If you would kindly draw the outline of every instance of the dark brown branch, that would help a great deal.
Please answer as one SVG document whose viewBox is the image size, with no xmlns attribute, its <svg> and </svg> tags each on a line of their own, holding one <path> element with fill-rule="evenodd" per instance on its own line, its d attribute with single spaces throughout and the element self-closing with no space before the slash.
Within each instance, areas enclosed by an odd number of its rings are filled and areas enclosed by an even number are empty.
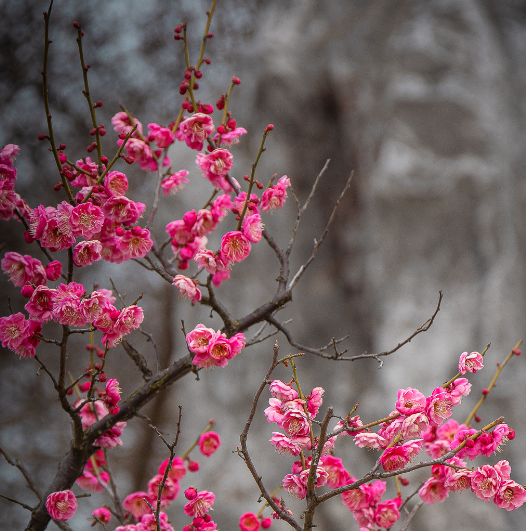
<svg viewBox="0 0 526 531">
<path fill-rule="evenodd" d="M 149 381 L 153 375 L 152 371 L 148 368 L 147 363 L 143 355 L 136 350 L 127 340 L 123 340 L 122 343 L 123 348 L 142 373 L 144 381 Z"/>
</svg>

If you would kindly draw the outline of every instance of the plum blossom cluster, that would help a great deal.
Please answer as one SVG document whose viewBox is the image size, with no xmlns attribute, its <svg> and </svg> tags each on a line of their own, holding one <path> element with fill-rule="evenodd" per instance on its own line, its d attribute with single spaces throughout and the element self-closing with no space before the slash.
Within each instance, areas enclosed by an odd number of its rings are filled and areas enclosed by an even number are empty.
<svg viewBox="0 0 526 531">
<path fill-rule="evenodd" d="M 180 481 L 186 476 L 187 468 L 191 472 L 196 472 L 199 468 L 197 462 L 190 459 L 189 454 L 193 446 L 185 454 L 185 458 L 177 457 L 163 461 L 158 469 L 158 473 L 148 482 L 147 491 L 139 491 L 129 494 L 123 502 L 123 507 L 135 518 L 135 523 L 116 528 L 122 531 L 155 531 L 155 515 L 151 508 L 155 509 L 160 498 L 160 508 L 161 530 L 166 531 L 174 531 L 172 527 L 165 512 L 164 512 L 178 496 L 180 489 Z M 192 523 L 183 528 L 187 531 L 214 531 L 217 526 L 208 513 L 215 500 L 215 495 L 207 491 L 198 492 L 194 487 L 190 487 L 183 492 L 188 501 L 184 507 L 184 514 L 193 517 Z M 216 432 L 208 431 L 201 434 L 196 444 L 203 455 L 209 457 L 216 452 L 220 445 L 220 438 Z M 210 421 L 211 426 L 214 421 Z"/>
<path fill-rule="evenodd" d="M 200 368 L 219 367 L 225 367 L 229 361 L 238 355 L 245 346 L 245 338 L 242 333 L 238 333 L 229 338 L 225 334 L 220 331 L 215 331 L 202 324 L 198 324 L 191 332 L 186 335 L 186 339 L 189 350 L 195 354 L 192 363 Z"/>
<path fill-rule="evenodd" d="M 15 183 L 17 175 L 17 170 L 14 166 L 15 159 L 20 149 L 18 145 L 8 144 L 1 149 L 0 156 L 0 219 L 7 220 L 17 216 L 15 213 L 18 209 L 18 213 L 25 217 L 29 215 L 30 210 L 28 206 L 15 191 Z"/>
<path fill-rule="evenodd" d="M 43 323 L 53 320 L 61 324 L 77 327 L 89 324 L 103 332 L 102 339 L 103 346 L 113 347 L 134 329 L 138 328 L 144 317 L 142 309 L 138 306 L 131 305 L 119 310 L 112 304 L 116 301 L 110 290 L 102 289 L 96 290 L 88 295 L 83 285 L 75 282 L 71 282 L 67 284 L 61 284 L 56 288 L 50 288 L 43 284 L 39 285 L 34 289 L 31 287 L 25 292 L 29 299 L 25 306 L 30 318 L 28 319 L 20 312 L 7 317 L 0 317 L 0 340 L 3 346 L 8 348 L 25 358 L 35 355 L 35 348 L 39 342 L 38 335 L 41 331 Z"/>
<path fill-rule="evenodd" d="M 443 502 L 451 492 L 461 491 L 469 489 L 479 498 L 485 501 L 493 501 L 499 507 L 508 510 L 513 510 L 521 506 L 526 500 L 526 489 L 514 481 L 510 479 L 511 467 L 507 461 L 500 461 L 494 465 L 484 465 L 475 469 L 467 467 L 465 459 L 473 460 L 479 456 L 489 457 L 501 448 L 506 442 L 515 438 L 515 431 L 503 423 L 498 425 L 491 431 L 484 432 L 476 438 L 471 437 L 479 432 L 451 419 L 438 428 L 430 427 L 423 432 L 424 447 L 427 454 L 434 458 L 438 458 L 448 452 L 457 448 L 465 441 L 465 446 L 461 448 L 453 458 L 445 461 L 453 466 L 437 465 L 432 466 L 432 474 L 419 491 L 420 497 L 428 504 Z"/>
<path fill-rule="evenodd" d="M 402 504 L 402 498 L 398 496 L 393 499 L 389 499 L 382 502 L 381 499 L 386 490 L 386 483 L 383 481 L 375 481 L 369 484 L 364 484 L 355 489 L 348 490 L 341 495 L 342 501 L 352 513 L 361 530 L 383 528 L 388 529 L 393 526 L 400 517 L 399 509 Z M 353 483 L 356 479 L 350 476 L 347 482 L 349 484 Z"/>
</svg>

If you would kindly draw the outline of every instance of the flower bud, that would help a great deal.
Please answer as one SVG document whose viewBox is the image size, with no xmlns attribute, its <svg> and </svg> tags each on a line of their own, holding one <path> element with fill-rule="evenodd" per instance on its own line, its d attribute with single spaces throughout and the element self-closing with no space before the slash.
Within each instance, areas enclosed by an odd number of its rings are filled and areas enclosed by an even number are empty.
<svg viewBox="0 0 526 531">
<path fill-rule="evenodd" d="M 189 488 L 185 490 L 184 494 L 187 500 L 191 501 L 192 500 L 197 496 L 197 490 L 193 487 L 189 487 Z"/>
</svg>

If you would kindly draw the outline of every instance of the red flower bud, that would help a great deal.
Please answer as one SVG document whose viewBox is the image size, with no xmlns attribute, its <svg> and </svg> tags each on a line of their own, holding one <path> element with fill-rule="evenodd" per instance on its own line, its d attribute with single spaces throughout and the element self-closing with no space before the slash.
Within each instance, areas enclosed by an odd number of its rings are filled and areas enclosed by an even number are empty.
<svg viewBox="0 0 526 531">
<path fill-rule="evenodd" d="M 99 380 L 102 384 L 103 383 L 107 381 L 107 375 L 103 372 L 101 372 L 99 376 Z"/>
<path fill-rule="evenodd" d="M 62 183 L 60 182 L 53 186 L 54 191 L 58 192 L 58 190 L 59 192 L 62 186 Z"/>
<path fill-rule="evenodd" d="M 29 285 L 24 285 L 21 290 L 21 295 L 25 298 L 30 298 L 32 295 L 34 291 L 34 287 L 28 284 Z"/>
<path fill-rule="evenodd" d="M 184 494 L 187 500 L 191 501 L 192 500 L 197 496 L 197 490 L 193 487 L 189 487 L 189 488 L 185 490 Z"/>
<path fill-rule="evenodd" d="M 240 79 L 237 77 L 232 77 L 232 83 L 237 84 L 235 85 L 239 85 L 240 83 Z"/>
</svg>

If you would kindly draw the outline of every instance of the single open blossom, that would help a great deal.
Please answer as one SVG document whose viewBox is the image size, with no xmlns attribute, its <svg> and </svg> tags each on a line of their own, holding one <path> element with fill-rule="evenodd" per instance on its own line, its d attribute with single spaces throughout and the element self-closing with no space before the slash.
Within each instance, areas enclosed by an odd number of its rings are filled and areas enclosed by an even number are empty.
<svg viewBox="0 0 526 531">
<path fill-rule="evenodd" d="M 137 119 L 133 118 L 133 122 L 129 115 L 125 112 L 117 112 L 111 120 L 112 126 L 113 124 L 115 132 L 123 132 L 127 134 L 132 130 L 134 125 L 137 125 L 137 130 L 141 133 L 143 132 L 142 125 Z"/>
<path fill-rule="evenodd" d="M 321 458 L 320 461 L 321 466 L 326 470 L 328 475 L 327 480 L 327 485 L 333 489 L 346 485 L 349 478 L 349 474 L 343 465 L 342 460 L 331 455 L 326 455 Z"/>
<path fill-rule="evenodd" d="M 148 140 L 151 142 L 155 142 L 159 148 L 163 149 L 167 147 L 174 142 L 174 136 L 171 130 L 154 123 L 147 124 L 149 129 Z"/>
<path fill-rule="evenodd" d="M 105 524 L 109 523 L 111 519 L 111 513 L 108 508 L 102 507 L 101 508 L 95 509 L 92 513 L 92 515 Z"/>
<path fill-rule="evenodd" d="M 189 350 L 195 354 L 203 354 L 207 353 L 210 342 L 215 335 L 215 331 L 213 329 L 209 328 L 202 324 L 198 324 L 190 333 L 186 335 L 186 339 L 188 346 Z"/>
<path fill-rule="evenodd" d="M 508 480 L 503 480 L 494 498 L 494 502 L 499 508 L 503 508 L 508 511 L 514 510 L 523 505 L 526 500 L 526 491 L 524 487 L 514 481 L 507 479 Z"/>
<path fill-rule="evenodd" d="M 90 240 L 88 241 L 79 242 L 75 247 L 73 253 L 73 260 L 74 264 L 78 267 L 84 267 L 90 265 L 95 262 L 101 259 L 102 246 L 99 240 Z"/>
<path fill-rule="evenodd" d="M 119 409 L 117 405 L 120 400 L 121 389 L 119 387 L 119 382 L 115 379 L 109 379 L 106 383 L 106 387 L 104 395 L 104 402 L 110 413 L 110 414 L 114 414 L 118 413 Z"/>
<path fill-rule="evenodd" d="M 438 387 L 433 391 L 431 396 L 427 398 L 426 415 L 429 419 L 432 425 L 440 426 L 444 421 L 452 415 L 451 409 L 453 406 L 453 401 L 450 396 L 442 387 Z"/>
<path fill-rule="evenodd" d="M 220 148 L 215 150 L 208 154 L 198 153 L 196 160 L 196 162 L 205 178 L 210 181 L 213 186 L 229 193 L 233 191 L 232 187 L 225 177 L 232 167 L 233 165 L 233 156 L 228 150 Z"/>
<path fill-rule="evenodd" d="M 460 404 L 463 396 L 468 396 L 471 390 L 471 385 L 466 378 L 457 378 L 448 386 L 447 390 L 451 397 L 454 407 Z"/>
<path fill-rule="evenodd" d="M 358 511 L 369 507 L 369 503 L 367 494 L 360 488 L 356 489 L 353 489 L 346 491 L 341 494 L 342 501 L 347 507 L 350 511 Z M 355 481 L 352 477 L 347 482 L 351 483 Z"/>
<path fill-rule="evenodd" d="M 251 245 L 248 239 L 239 231 L 231 231 L 224 235 L 221 241 L 221 258 L 224 263 L 239 262 L 245 259 L 250 254 Z"/>
<path fill-rule="evenodd" d="M 471 477 L 473 473 L 470 469 L 458 469 L 449 475 L 445 481 L 445 487 L 450 491 L 454 492 L 466 490 L 471 487 Z"/>
<path fill-rule="evenodd" d="M 3 347 L 6 347 L 25 358 L 30 356 L 34 356 L 35 351 L 34 347 L 38 344 L 38 340 L 33 341 L 33 334 L 39 332 L 41 328 L 40 322 L 32 319 L 26 320 L 22 312 L 5 317 L 0 317 L 0 340 Z"/>
<path fill-rule="evenodd" d="M 46 322 L 54 318 L 53 311 L 53 304 L 52 302 L 55 290 L 42 285 L 36 288 L 24 308 L 32 318 L 36 318 L 43 322 Z"/>
<path fill-rule="evenodd" d="M 124 173 L 117 171 L 110 171 L 104 178 L 104 184 L 105 190 L 109 196 L 123 196 L 128 189 L 129 184 L 126 176 Z"/>
<path fill-rule="evenodd" d="M 46 504 L 46 508 L 52 519 L 60 521 L 67 521 L 75 514 L 77 507 L 77 499 L 71 490 L 66 490 L 64 491 L 54 492 L 47 497 Z"/>
<path fill-rule="evenodd" d="M 170 469 L 168 476 L 173 480 L 179 480 L 183 478 L 186 474 L 186 469 L 184 461 L 181 457 L 175 457 L 172 461 Z M 163 476 L 168 465 L 169 459 L 167 459 L 159 466 L 158 473 Z"/>
<path fill-rule="evenodd" d="M 246 129 L 242 127 L 237 127 L 234 129 L 226 132 L 220 135 L 217 133 L 214 137 L 214 142 L 221 140 L 220 145 L 229 145 L 239 143 L 239 137 L 247 133 Z"/>
<path fill-rule="evenodd" d="M 142 258 L 149 252 L 153 245 L 150 235 L 150 231 L 147 229 L 143 229 L 140 227 L 136 226 L 131 229 L 133 230 L 126 231 L 120 240 L 117 245 L 118 249 L 122 252 L 126 259 L 131 259 Z"/>
<path fill-rule="evenodd" d="M 164 195 L 175 194 L 181 190 L 184 186 L 186 184 L 190 182 L 186 177 L 189 172 L 185 170 L 181 170 L 177 172 L 169 175 L 162 181 L 161 186 Z"/>
<path fill-rule="evenodd" d="M 317 415 L 318 411 L 321 406 L 323 402 L 322 397 L 324 393 L 324 389 L 320 387 L 317 387 L 312 390 L 310 395 L 307 398 L 307 407 L 310 417 L 313 418 Z"/>
<path fill-rule="evenodd" d="M 220 437 L 216 432 L 211 431 L 206 433 L 201 434 L 198 442 L 199 448 L 202 454 L 208 457 L 215 453 L 221 444 Z"/>
<path fill-rule="evenodd" d="M 397 411 L 404 415 L 410 415 L 416 413 L 420 413 L 424 411 L 426 407 L 426 397 L 422 393 L 415 389 L 408 387 L 406 390 L 400 389 L 398 392 L 396 407 Z"/>
<path fill-rule="evenodd" d="M 164 482 L 164 486 L 161 492 L 161 507 L 165 508 L 173 501 L 177 498 L 180 488 L 179 481 L 173 479 L 168 476 Z M 163 481 L 163 476 L 157 473 L 148 483 L 148 490 L 149 498 L 155 500 L 155 504 L 151 504 L 155 507 L 158 496 L 159 487 Z"/>
<path fill-rule="evenodd" d="M 192 149 L 200 151 L 203 149 L 204 140 L 213 132 L 215 128 L 211 117 L 203 113 L 197 113 L 183 120 L 179 126 L 179 130 L 182 134 L 183 138 L 188 146 Z"/>
<path fill-rule="evenodd" d="M 475 494 L 476 496 L 484 501 L 490 501 L 499 490 L 502 481 L 502 477 L 497 469 L 489 465 L 484 465 L 477 468 L 473 473 L 471 477 L 471 489 Z"/>
<path fill-rule="evenodd" d="M 449 491 L 446 487 L 444 478 L 438 478 L 432 477 L 427 480 L 419 491 L 419 494 L 422 500 L 427 504 L 433 504 L 443 502 L 449 495 Z"/>
<path fill-rule="evenodd" d="M 54 260 L 46 265 L 45 270 L 47 279 L 50 281 L 55 281 L 59 279 L 62 271 L 62 265 L 58 260 Z"/>
<path fill-rule="evenodd" d="M 193 499 L 189 501 L 185 504 L 183 509 L 185 515 L 195 517 L 202 517 L 209 511 L 215 500 L 215 496 L 212 492 L 204 491 L 200 491 Z"/>
<path fill-rule="evenodd" d="M 275 380 L 270 384 L 269 389 L 272 396 L 280 400 L 289 401 L 297 399 L 299 395 L 297 391 L 291 387 L 279 380 Z"/>
<path fill-rule="evenodd" d="M 181 275 L 176 275 L 173 280 L 172 284 L 179 289 L 181 294 L 180 297 L 185 297 L 195 303 L 201 300 L 201 292 L 197 286 L 196 282 L 188 277 Z"/>
<path fill-rule="evenodd" d="M 14 286 L 21 287 L 27 284 L 43 285 L 47 283 L 46 273 L 42 264 L 39 260 L 33 258 L 29 255 L 22 255 L 16 252 L 7 252 L 1 262 L 2 269 L 9 277 Z"/>
<path fill-rule="evenodd" d="M 262 195 L 260 207 L 262 211 L 266 212 L 272 209 L 277 209 L 282 207 L 287 197 L 286 190 L 290 185 L 290 179 L 286 176 L 284 176 L 279 179 L 277 184 L 267 189 Z"/>
<path fill-rule="evenodd" d="M 145 204 L 139 202 L 135 202 L 123 196 L 111 196 L 102 206 L 102 211 L 105 217 L 116 222 L 131 224 L 136 222 L 143 213 L 145 209 Z"/>
<path fill-rule="evenodd" d="M 304 499 L 306 495 L 307 491 L 306 487 L 297 474 L 287 474 L 283 480 L 283 488 L 292 496 L 297 499 Z"/>
<path fill-rule="evenodd" d="M 150 498 L 149 494 L 143 491 L 139 491 L 131 494 L 126 497 L 123 503 L 124 509 L 131 512 L 136 519 L 140 519 L 143 515 L 151 513 L 151 510 L 147 503 L 144 501 L 144 497 L 149 500 Z"/>
<path fill-rule="evenodd" d="M 259 242 L 261 240 L 263 228 L 264 226 L 262 222 L 260 214 L 257 212 L 253 214 L 246 216 L 243 221 L 243 234 L 250 242 L 255 243 Z"/>
<path fill-rule="evenodd" d="M 278 432 L 273 432 L 273 436 L 270 440 L 271 444 L 275 447 L 277 452 L 281 454 L 289 454 L 297 457 L 302 449 L 311 450 L 311 441 L 310 437 L 290 437 Z"/>
<path fill-rule="evenodd" d="M 400 517 L 398 509 L 402 503 L 402 498 L 396 498 L 393 500 L 387 500 L 378 504 L 374 511 L 374 520 L 377 526 L 387 529 L 393 526 Z"/>
<path fill-rule="evenodd" d="M 361 432 L 356 434 L 355 439 L 355 443 L 359 448 L 379 449 L 386 448 L 389 444 L 387 440 L 380 435 L 376 433 L 365 432 Z"/>
<path fill-rule="evenodd" d="M 82 237 L 88 240 L 90 239 L 101 230 L 104 220 L 104 215 L 102 212 L 101 208 L 89 202 L 86 202 L 78 205 L 72 209 L 69 218 L 69 222 L 73 236 L 76 237 Z"/>
<path fill-rule="evenodd" d="M 380 458 L 380 462 L 381 462 L 384 469 L 389 472 L 402 468 L 410 461 L 409 454 L 409 450 L 402 445 L 400 446 L 396 446 L 386 449 Z"/>
<path fill-rule="evenodd" d="M 475 373 L 479 370 L 483 368 L 483 358 L 481 354 L 477 352 L 472 352 L 468 354 L 467 352 L 463 352 L 460 357 L 459 362 L 459 372 L 463 375 L 467 372 Z"/>
<path fill-rule="evenodd" d="M 285 413 L 281 422 L 281 425 L 285 430 L 289 436 L 300 437 L 308 436 L 310 433 L 310 425 L 303 410 L 291 409 Z"/>
<path fill-rule="evenodd" d="M 258 518 L 256 514 L 249 512 L 243 514 L 240 518 L 239 522 L 239 526 L 241 531 L 258 531 L 260 527 L 260 523 Z"/>
</svg>

